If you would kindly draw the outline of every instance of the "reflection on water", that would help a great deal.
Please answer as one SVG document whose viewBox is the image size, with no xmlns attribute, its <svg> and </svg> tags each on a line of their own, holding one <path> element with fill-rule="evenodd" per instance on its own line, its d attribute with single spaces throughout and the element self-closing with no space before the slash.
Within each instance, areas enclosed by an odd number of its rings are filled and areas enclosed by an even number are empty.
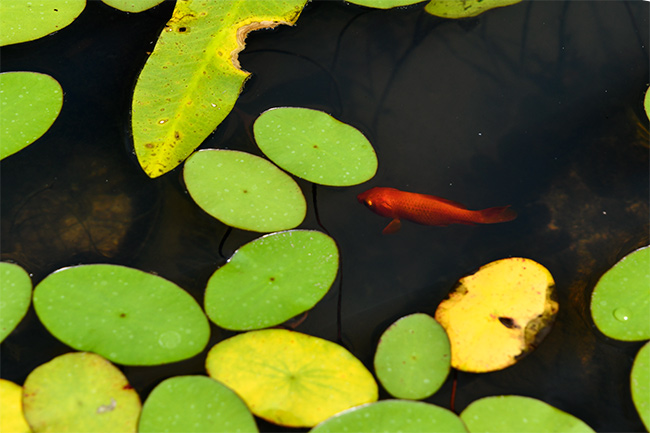
<svg viewBox="0 0 650 433">
<path fill-rule="evenodd" d="M 456 407 L 461 410 L 478 397 L 503 393 L 534 396 L 577 416 L 600 431 L 637 431 L 643 428 L 629 398 L 629 369 L 639 344 L 609 341 L 593 327 L 589 311 L 590 296 L 597 279 L 621 257 L 648 242 L 649 184 L 647 122 L 640 104 L 648 82 L 648 5 L 640 2 L 525 2 L 461 22 L 429 17 L 420 6 L 389 11 L 374 10 L 333 2 L 311 2 L 295 27 L 251 34 L 239 61 L 252 74 L 235 109 L 202 147 L 223 147 L 261 154 L 251 139 L 252 121 L 272 106 L 302 106 L 321 109 L 360 129 L 371 140 L 380 160 L 377 176 L 366 184 L 348 188 L 318 187 L 319 217 L 340 245 L 343 277 L 343 320 L 345 339 L 355 354 L 370 367 L 378 336 L 397 318 L 417 311 L 431 314 L 458 279 L 490 261 L 510 256 L 530 257 L 550 270 L 556 282 L 560 309 L 554 328 L 534 353 L 507 370 L 482 375 L 460 374 Z M 225 261 L 217 252 L 226 227 L 200 210 L 187 195 L 179 169 L 156 180 L 146 179 L 126 149 L 129 101 L 135 79 L 157 34 L 172 11 L 170 2 L 144 14 L 123 14 L 93 1 L 73 26 L 43 40 L 3 49 L 3 70 L 33 70 L 49 73 L 60 81 L 66 93 L 63 112 L 51 131 L 33 145 L 2 162 L 2 257 L 24 265 L 36 281 L 63 265 L 109 261 L 151 271 L 175 282 L 201 301 L 207 278 Z M 429 227 L 406 223 L 398 235 L 386 237 L 379 234 L 386 222 L 357 203 L 355 195 L 376 185 L 446 197 L 475 209 L 510 203 L 520 216 L 512 222 L 490 226 Z M 50 337 L 32 313 L 2 345 L 2 376 L 21 383 L 32 368 L 69 349 Z M 161 380 L 173 375 L 202 373 L 205 353 L 185 362 L 157 368 L 125 368 L 127 376 L 143 397 Z M 332 290 L 296 330 L 334 340 L 336 336 L 336 293 Z M 259 235 L 234 230 L 223 246 L 227 254 Z M 450 380 L 429 401 L 448 407 L 451 385 Z M 318 228 L 312 205 L 302 228 Z M 212 344 L 230 334 L 213 327 Z M 311 184 L 299 182 L 311 205 Z"/>
</svg>

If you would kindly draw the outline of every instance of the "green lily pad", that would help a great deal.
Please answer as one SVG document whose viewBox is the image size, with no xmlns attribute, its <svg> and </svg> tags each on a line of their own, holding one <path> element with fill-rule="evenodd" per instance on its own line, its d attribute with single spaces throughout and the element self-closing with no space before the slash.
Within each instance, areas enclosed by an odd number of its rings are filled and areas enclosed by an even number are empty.
<svg viewBox="0 0 650 433">
<path fill-rule="evenodd" d="M 443 328 L 429 315 L 419 313 L 403 317 L 391 325 L 382 335 L 379 341 L 374 360 L 375 371 L 379 380 L 386 390 L 394 397 L 408 399 L 424 399 L 435 393 L 445 381 L 450 370 L 451 357 L 449 340 Z"/>
<path fill-rule="evenodd" d="M 498 396 L 487 397 L 474 401 L 459 416 L 470 432 L 490 432 L 517 433 L 524 432 L 591 433 L 595 431 L 581 420 L 542 401 L 532 398 L 514 395 Z"/>
<path fill-rule="evenodd" d="M 36 1 L 16 0 L 1 0 L 0 5 L 0 46 L 34 40 L 64 28 L 74 21 L 85 8 L 86 0 L 40 0 Z"/>
<path fill-rule="evenodd" d="M 30 277 L 24 269 L 15 264 L 4 262 L 0 262 L 0 342 L 2 342 L 15 328 L 25 315 L 31 302 L 32 282 Z"/>
<path fill-rule="evenodd" d="M 388 9 L 397 7 L 401 7 L 415 4 L 423 2 L 425 0 L 346 0 L 346 2 L 358 5 L 363 6 L 381 9 Z"/>
<path fill-rule="evenodd" d="M 476 16 L 490 9 L 507 6 L 521 2 L 521 0 L 432 0 L 425 7 L 426 12 L 439 17 L 448 18 L 466 18 Z"/>
<path fill-rule="evenodd" d="M 220 327 L 235 330 L 247 330 L 264 328 L 274 326 L 310 309 L 327 293 L 337 275 L 339 254 L 335 241 L 330 237 L 318 231 L 292 230 L 263 236 L 239 248 L 229 260 L 227 264 L 218 269 L 209 280 L 205 295 L 205 310 L 209 318 Z"/>
<path fill-rule="evenodd" d="M 208 149 L 197 152 L 188 159 L 184 167 L 184 177 L 187 189 L 194 200 L 204 211 L 228 225 L 240 229 L 261 232 L 268 232 L 292 229 L 302 222 L 306 214 L 306 201 L 299 186 L 292 178 L 267 160 L 248 153 L 236 151 Z"/>
<path fill-rule="evenodd" d="M 626 341 L 638 341 L 650 339 L 650 247 L 644 247 L 629 254 L 617 263 L 600 278 L 592 294 L 591 305 L 591 313 L 594 321 L 599 330 L 609 337 L 614 339 Z"/>
<path fill-rule="evenodd" d="M 51 274 L 38 284 L 34 292 L 34 306 L 37 314 L 44 325 L 54 336 L 75 349 L 95 352 L 117 363 L 128 365 L 154 365 L 179 361 L 196 355 L 206 346 L 210 332 L 208 320 L 195 300 L 186 292 L 171 282 L 157 276 L 122 266 L 97 264 L 65 268 Z"/>
<path fill-rule="evenodd" d="M 35 432 L 135 432 L 141 407 L 139 396 L 131 386 L 124 375 L 113 365 L 101 356 L 91 353 L 69 353 L 60 356 L 38 367 L 30 373 L 24 384 L 23 404 L 25 417 Z"/>
<path fill-rule="evenodd" d="M 647 116 L 650 120 L 650 88 L 646 91 L 644 101 L 644 108 Z"/>
<path fill-rule="evenodd" d="M 172 16 L 160 36 L 137 81 L 132 102 L 132 128 L 135 152 L 144 172 L 151 177 L 157 177 L 173 169 L 189 156 L 214 129 L 219 125 L 232 109 L 249 74 L 241 69 L 238 60 L 238 53 L 245 48 L 245 38 L 250 31 L 274 27 L 280 24 L 292 25 L 298 18 L 307 0 L 247 0 L 213 1 L 188 0 L 177 2 Z"/>
<path fill-rule="evenodd" d="M 650 431 L 650 343 L 646 343 L 639 351 L 636 356 L 633 365 L 631 375 L 631 392 L 633 401 L 638 412 L 646 428 Z"/>
<path fill-rule="evenodd" d="M 285 170 L 299 177 L 318 184 L 333 186 L 347 186 L 359 184 L 372 178 L 377 170 L 377 158 L 370 142 L 356 129 L 335 119 L 324 112 L 303 108 L 284 107 L 268 110 L 260 115 L 254 124 L 254 134 L 259 147 L 269 159 Z"/>
<path fill-rule="evenodd" d="M 364 405 L 350 409 L 335 415 L 319 424 L 309 432 L 314 433 L 367 432 L 402 433 L 435 433 L 439 432 L 460 433 L 468 432 L 463 423 L 457 415 L 446 409 L 437 406 L 422 402 L 395 400 L 384 400 L 378 402 Z"/>
<path fill-rule="evenodd" d="M 114 8 L 124 12 L 137 13 L 150 9 L 159 4 L 165 0 L 101 0 L 106 4 Z"/>
<path fill-rule="evenodd" d="M 223 383 L 239 395 L 255 415 L 277 424 L 292 427 L 311 427 L 337 413 L 350 408 L 377 400 L 377 385 L 372 375 L 359 360 L 342 347 L 329 341 L 296 332 L 280 329 L 269 329 L 240 334 L 220 342 L 211 349 L 206 360 L 206 369 L 211 377 Z"/>
<path fill-rule="evenodd" d="M 61 111 L 63 100 L 63 92 L 58 82 L 49 75 L 30 72 L 9 72 L 0 74 L 0 160 L 17 152 L 40 138 L 52 125 Z"/>
<path fill-rule="evenodd" d="M 21 386 L 6 380 L 0 378 L 0 406 L 3 410 L 0 410 L 0 432 L 9 433 L 29 433 L 32 431 L 24 418 L 22 401 L 23 389 Z"/>
<path fill-rule="evenodd" d="M 138 429 L 138 433 L 176 432 L 180 433 L 199 432 L 207 433 L 218 432 L 257 432 L 258 428 L 252 415 L 242 400 L 232 391 L 222 384 L 210 378 L 203 376 L 180 376 L 164 380 L 152 391 L 143 406 Z"/>
</svg>

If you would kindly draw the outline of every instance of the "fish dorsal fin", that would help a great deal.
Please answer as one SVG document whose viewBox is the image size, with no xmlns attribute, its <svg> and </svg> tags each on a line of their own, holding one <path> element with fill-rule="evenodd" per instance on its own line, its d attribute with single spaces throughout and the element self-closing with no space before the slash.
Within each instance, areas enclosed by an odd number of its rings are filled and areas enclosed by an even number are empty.
<svg viewBox="0 0 650 433">
<path fill-rule="evenodd" d="M 467 209 L 467 208 L 464 204 L 447 199 L 435 196 L 435 199 L 441 202 L 457 207 L 463 209 Z"/>
<path fill-rule="evenodd" d="M 390 234 L 395 233 L 400 230 L 401 226 L 401 221 L 398 219 L 394 219 L 383 229 L 382 233 L 385 234 Z"/>
</svg>

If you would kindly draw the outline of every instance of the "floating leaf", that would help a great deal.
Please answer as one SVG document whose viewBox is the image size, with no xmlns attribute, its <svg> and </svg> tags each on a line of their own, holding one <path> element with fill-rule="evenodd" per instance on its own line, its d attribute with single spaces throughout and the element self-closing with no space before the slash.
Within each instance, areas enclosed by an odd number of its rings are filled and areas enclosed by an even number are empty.
<svg viewBox="0 0 650 433">
<path fill-rule="evenodd" d="M 232 389 L 243 399 L 254 414 L 277 424 L 293 427 L 310 427 L 343 410 L 377 400 L 377 386 L 371 374 L 359 360 L 339 345 L 322 339 L 283 329 L 270 329 L 240 334 L 220 342 L 211 349 L 206 360 L 206 367 L 209 375 Z"/>
<path fill-rule="evenodd" d="M 635 406 L 646 428 L 650 431 L 650 343 L 646 343 L 639 351 L 636 356 L 633 364 L 630 381 L 632 398 Z"/>
<path fill-rule="evenodd" d="M 558 304 L 554 300 L 554 281 L 548 270 L 532 260 L 523 258 L 509 258 L 490 263 L 482 267 L 475 273 L 459 280 L 447 299 L 439 305 L 435 315 L 436 320 L 445 328 L 451 343 L 452 367 L 468 372 L 485 372 L 499 370 L 514 364 L 525 354 L 532 350 L 548 332 L 558 310 Z"/>
<path fill-rule="evenodd" d="M 646 91 L 644 101 L 644 108 L 647 116 L 650 120 L 650 88 Z"/>
<path fill-rule="evenodd" d="M 435 393 L 445 381 L 450 369 L 450 345 L 449 340 L 443 328 L 431 317 L 425 314 L 418 313 L 401 318 L 391 325 L 382 335 L 379 341 L 374 361 L 375 371 L 380 382 L 391 395 L 398 398 L 413 399 L 421 399 L 426 398 Z"/>
<path fill-rule="evenodd" d="M 466 18 L 476 16 L 490 9 L 512 5 L 521 2 L 521 0 L 432 0 L 425 7 L 426 12 L 433 15 L 445 18 Z"/>
<path fill-rule="evenodd" d="M 401 7 L 415 4 L 423 2 L 425 0 L 348 0 L 345 2 L 363 6 L 381 9 L 388 9 L 397 7 Z"/>
<path fill-rule="evenodd" d="M 0 261 L 0 342 L 4 340 L 13 330 L 26 314 L 31 300 L 32 282 L 30 277 L 24 269 L 15 264 Z"/>
<path fill-rule="evenodd" d="M 184 177 L 187 188 L 194 201 L 206 212 L 226 224 L 239 229 L 262 232 L 268 232 L 291 229 L 299 225 L 306 215 L 306 202 L 300 188 L 292 178 L 265 159 L 244 152 L 208 149 L 197 152 L 186 162 L 184 169 Z"/>
<path fill-rule="evenodd" d="M 433 405 L 421 402 L 394 400 L 385 400 L 350 409 L 335 415 L 316 426 L 309 432 L 314 433 L 365 432 L 405 433 L 436 433 L 440 432 L 457 433 L 467 432 L 463 423 L 457 415 L 446 409 Z"/>
<path fill-rule="evenodd" d="M 140 418 L 138 433 L 176 432 L 180 433 L 199 432 L 205 433 L 212 432 L 258 432 L 257 426 L 252 415 L 242 400 L 232 391 L 217 381 L 204 376 L 180 376 L 164 380 L 152 391 L 144 404 Z"/>
<path fill-rule="evenodd" d="M 60 356 L 38 367 L 30 373 L 25 382 L 23 400 L 25 417 L 33 429 L 38 432 L 135 432 L 141 407 L 140 399 L 123 374 L 112 364 L 100 356 L 92 353 L 69 353 Z"/>
<path fill-rule="evenodd" d="M 599 330 L 609 337 L 619 340 L 628 341 L 637 341 L 650 339 L 650 247 L 644 247 L 629 254 L 618 262 L 600 278 L 592 294 L 591 305 L 591 313 L 594 321 Z"/>
<path fill-rule="evenodd" d="M 1 0 L 0 5 L 0 46 L 34 40 L 64 28 L 74 21 L 85 8 L 86 0 L 40 0 L 36 1 L 18 0 Z"/>
<path fill-rule="evenodd" d="M 106 4 L 114 8 L 124 12 L 138 13 L 152 8 L 157 5 L 163 2 L 165 0 L 101 0 Z"/>
<path fill-rule="evenodd" d="M 315 231 L 295 230 L 270 234 L 257 239 L 239 248 L 229 260 L 227 264 L 218 269 L 209 280 L 205 296 L 205 309 L 209 318 L 222 328 L 237 330 L 247 330 L 264 328 L 277 325 L 312 308 L 327 293 L 337 275 L 339 254 L 335 241 L 325 234 Z"/>
<path fill-rule="evenodd" d="M 25 433 L 32 432 L 24 417 L 22 402 L 23 388 L 14 383 L 0 378 L 0 408 L 0 432 L 7 433 Z"/>
<path fill-rule="evenodd" d="M 548 404 L 539 400 L 521 396 L 511 395 L 509 396 L 497 396 L 487 397 L 474 401 L 460 414 L 460 418 L 465 424 L 470 432 L 511 432 L 515 433 L 526 432 L 556 432 L 589 433 L 595 431 L 579 419 Z"/>
<path fill-rule="evenodd" d="M 283 169 L 299 177 L 318 184 L 333 186 L 347 186 L 359 184 L 372 178 L 377 170 L 377 158 L 370 142 L 356 129 L 335 119 L 324 112 L 303 108 L 284 107 L 267 110 L 254 122 L 254 132 L 257 143 L 266 156 Z"/>
<path fill-rule="evenodd" d="M 177 2 L 174 11 L 136 83 L 132 106 L 132 128 L 135 151 L 143 170 L 151 177 L 157 177 L 173 169 L 192 153 L 231 111 L 245 81 L 250 74 L 240 69 L 237 55 L 244 47 L 244 41 L 249 31 L 295 23 L 307 0 L 241 0 L 223 1 L 189 0 Z"/>
<path fill-rule="evenodd" d="M 32 143 L 39 138 L 49 129 L 60 113 L 63 100 L 63 93 L 59 84 L 55 79 L 48 75 L 30 72 L 9 72 L 0 74 L 0 160 L 17 152 Z"/>
<path fill-rule="evenodd" d="M 122 266 L 97 264 L 65 268 L 49 275 L 34 289 L 34 306 L 37 314 L 45 326 L 54 336 L 75 349 L 93 351 L 117 363 L 128 365 L 153 365 L 178 361 L 194 356 L 206 346 L 210 333 L 208 321 L 196 301 L 186 292 L 171 282 L 157 276 Z"/>
</svg>

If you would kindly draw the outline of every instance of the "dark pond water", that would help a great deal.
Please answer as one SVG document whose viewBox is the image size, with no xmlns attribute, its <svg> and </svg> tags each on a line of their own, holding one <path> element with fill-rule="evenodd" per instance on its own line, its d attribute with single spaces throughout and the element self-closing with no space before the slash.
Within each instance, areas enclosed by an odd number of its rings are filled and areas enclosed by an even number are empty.
<svg viewBox="0 0 650 433">
<path fill-rule="evenodd" d="M 275 106 L 301 106 L 321 109 L 360 129 L 374 145 L 380 162 L 376 178 L 355 188 L 317 188 L 319 218 L 339 244 L 342 253 L 344 342 L 369 367 L 379 335 L 397 318 L 417 311 L 431 314 L 460 277 L 493 260 L 511 256 L 529 257 L 548 267 L 556 281 L 561 311 L 551 332 L 535 352 L 511 368 L 488 374 L 459 374 L 456 407 L 460 411 L 478 397 L 499 394 L 518 394 L 539 398 L 584 420 L 597 431 L 644 431 L 629 394 L 629 370 L 640 344 L 610 341 L 595 329 L 589 314 L 589 297 L 598 278 L 622 256 L 649 242 L 649 194 L 648 135 L 642 100 L 648 81 L 648 4 L 644 2 L 530 2 L 489 12 L 473 19 L 452 22 L 427 15 L 421 6 L 383 12 L 329 0 L 308 5 L 295 27 L 253 33 L 239 60 L 253 74 L 232 113 L 201 146 L 237 149 L 260 154 L 251 138 L 252 122 L 263 110 Z M 122 14 L 94 0 L 72 25 L 52 36 L 2 49 L 2 71 L 27 70 L 48 73 L 60 82 L 66 94 L 62 112 L 52 129 L 33 145 L 2 162 L 2 259 L 18 262 L 31 273 L 35 284 L 59 267 L 82 263 L 113 262 L 156 273 L 180 285 L 201 301 L 207 279 L 224 261 L 217 250 L 227 228 L 201 211 L 187 195 L 178 169 L 154 181 L 143 175 L 132 153 L 129 132 L 130 98 L 138 73 L 174 6 L 170 2 L 142 14 Z M 356 202 L 355 195 L 373 186 L 388 186 L 446 197 L 476 209 L 510 203 L 520 214 L 514 222 L 489 226 L 428 227 L 405 223 L 398 235 L 381 236 L 381 229 L 388 223 Z M 32 369 L 71 349 L 49 336 L 32 311 L 2 346 L 1 377 L 21 383 Z M 204 373 L 205 352 L 190 360 L 162 367 L 122 368 L 143 399 L 160 380 L 175 375 Z M 324 299 L 297 330 L 332 340 L 336 339 L 336 283 Z M 224 243 L 225 256 L 259 234 L 234 230 Z M 311 206 L 302 228 L 318 228 L 310 183 L 299 181 Z M 428 401 L 448 407 L 452 386 L 450 380 Z M 214 327 L 210 346 L 231 334 Z M 264 431 L 278 428 L 260 423 Z"/>
</svg>

